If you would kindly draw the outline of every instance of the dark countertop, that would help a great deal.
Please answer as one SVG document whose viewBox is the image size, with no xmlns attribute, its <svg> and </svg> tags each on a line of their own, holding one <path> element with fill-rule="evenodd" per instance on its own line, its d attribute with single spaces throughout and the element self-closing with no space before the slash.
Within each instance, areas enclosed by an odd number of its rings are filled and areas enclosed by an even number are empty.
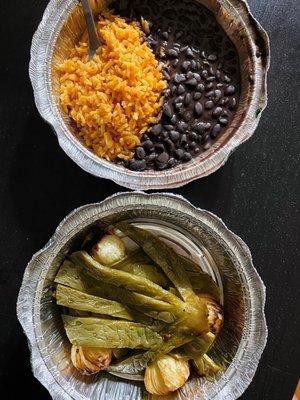
<svg viewBox="0 0 300 400">
<path fill-rule="evenodd" d="M 300 17 L 299 0 L 249 0 L 251 10 L 270 34 L 272 61 L 269 76 L 269 105 L 253 138 L 239 148 L 224 167 L 213 175 L 173 191 L 183 195 L 195 205 L 210 210 L 222 218 L 229 228 L 242 237 L 251 249 L 254 263 L 267 287 L 266 313 L 269 330 L 268 343 L 253 382 L 243 396 L 243 400 L 291 400 L 299 375 L 299 333 L 300 329 L 299 312 L 299 236 L 299 156 L 300 152 L 299 125 L 299 100 L 300 78 L 299 71 Z M 0 391 L 5 399 L 18 399 L 21 393 L 28 399 L 49 399 L 48 393 L 33 377 L 31 373 L 27 343 L 15 315 L 16 300 L 24 269 L 31 256 L 46 243 L 63 217 L 77 206 L 101 200 L 109 195 L 124 189 L 111 182 L 95 178 L 82 171 L 60 149 L 50 127 L 41 119 L 35 107 L 27 70 L 31 38 L 42 16 L 47 1 L 6 0 L 0 3 L 1 22 L 0 26 L 2 54 L 0 66 L 1 87 L 0 106 L 0 151 L 1 169 L 0 192 L 1 215 L 0 246 L 1 251 L 0 278 L 0 312 L 1 324 L 0 347 Z"/>
</svg>

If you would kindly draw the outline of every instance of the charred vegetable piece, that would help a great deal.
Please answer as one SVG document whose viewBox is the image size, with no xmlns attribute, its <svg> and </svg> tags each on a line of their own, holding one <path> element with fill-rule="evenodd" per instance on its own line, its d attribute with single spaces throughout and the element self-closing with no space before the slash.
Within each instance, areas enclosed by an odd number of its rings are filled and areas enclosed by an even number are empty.
<svg viewBox="0 0 300 400">
<path fill-rule="evenodd" d="M 206 354 L 203 356 L 193 360 L 193 364 L 197 372 L 200 376 L 208 376 L 214 374 L 215 374 L 221 370 L 223 368 L 217 364 Z"/>
<path fill-rule="evenodd" d="M 145 352 L 134 355 L 116 364 L 112 365 L 108 368 L 109 371 L 114 372 L 132 374 L 138 374 L 145 370 L 148 364 L 154 361 L 159 357 L 164 354 L 168 354 L 174 349 L 178 348 L 183 345 L 192 341 L 194 337 L 187 337 L 189 336 L 174 334 L 169 340 L 165 340 L 163 344 L 157 349 L 153 350 L 149 350 Z"/>
<path fill-rule="evenodd" d="M 129 308 L 118 302 L 101 298 L 96 296 L 90 295 L 68 287 L 58 284 L 56 290 L 56 296 L 57 304 L 78 310 L 87 311 L 104 315 L 108 315 L 111 317 L 119 318 L 134 321 L 134 316 L 129 309 Z"/>
<path fill-rule="evenodd" d="M 83 251 L 74 252 L 69 258 L 75 263 L 86 269 L 95 279 L 103 280 L 107 283 L 126 289 L 130 291 L 134 291 L 154 298 L 158 300 L 165 301 L 181 309 L 184 308 L 184 303 L 176 296 L 147 279 L 141 277 L 137 277 L 132 274 L 105 266 L 99 263 L 95 260 L 87 253 Z"/>
<path fill-rule="evenodd" d="M 191 342 L 183 346 L 184 353 L 191 359 L 198 359 L 204 355 L 206 353 L 207 353 L 213 344 L 215 339 L 215 335 L 213 333 L 209 332 L 195 339 Z"/>
<path fill-rule="evenodd" d="M 195 295 L 191 284 L 182 264 L 182 260 L 179 258 L 177 253 L 158 238 L 148 231 L 134 226 L 125 222 L 121 222 L 115 226 L 127 235 L 139 245 L 140 245 L 147 255 L 159 266 L 174 285 L 182 297 L 186 301 L 193 301 Z"/>
<path fill-rule="evenodd" d="M 137 293 L 128 291 L 124 289 L 100 281 L 90 276 L 79 266 L 68 260 L 65 260 L 60 269 L 55 279 L 55 283 L 59 283 L 68 286 L 86 293 L 121 302 L 128 305 L 152 318 L 158 319 L 168 323 L 173 323 L 176 319 L 172 311 L 173 309 L 171 304 Z"/>
<path fill-rule="evenodd" d="M 145 325 L 133 322 L 112 320 L 93 318 L 80 318 L 63 315 L 62 317 L 66 333 L 71 343 L 77 346 L 92 347 L 117 348 L 158 349 L 162 345 L 163 341 L 163 337 Z"/>
<path fill-rule="evenodd" d="M 105 348 L 85 347 L 72 345 L 71 352 L 71 360 L 75 368 L 85 375 L 89 375 L 97 373 L 104 369 L 108 367 L 111 361 L 112 355 L 112 350 Z"/>
<path fill-rule="evenodd" d="M 109 265 L 117 262 L 122 259 L 126 256 L 126 249 L 124 244 L 122 240 L 116 235 L 105 235 L 100 241 L 95 244 L 92 250 L 92 254 L 95 259 L 101 263 L 105 265 Z"/>
<path fill-rule="evenodd" d="M 140 248 L 132 253 L 122 260 L 116 263 L 111 265 L 111 269 L 112 268 L 124 271 L 135 275 L 141 277 L 148 279 L 153 282 L 165 288 L 171 286 L 171 283 L 164 273 L 159 270 L 157 266 L 154 265 L 152 261 Z"/>
</svg>

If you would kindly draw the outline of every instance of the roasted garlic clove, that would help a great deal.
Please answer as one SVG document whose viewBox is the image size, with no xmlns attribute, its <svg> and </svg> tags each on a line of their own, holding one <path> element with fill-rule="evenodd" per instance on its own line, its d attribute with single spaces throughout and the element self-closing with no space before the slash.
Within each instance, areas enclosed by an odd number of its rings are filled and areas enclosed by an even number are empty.
<svg viewBox="0 0 300 400">
<path fill-rule="evenodd" d="M 144 379 L 145 386 L 147 391 L 152 394 L 157 395 L 164 395 L 174 391 L 184 385 L 188 378 L 190 373 L 188 361 L 184 359 L 179 358 L 170 354 L 166 354 L 168 355 L 163 355 L 152 364 L 146 368 Z"/>
<path fill-rule="evenodd" d="M 124 244 L 122 240 L 118 236 L 114 235 L 105 235 L 100 241 L 95 244 L 92 250 L 92 255 L 96 260 L 102 264 L 107 265 L 112 264 L 124 258 L 126 254 L 126 249 Z"/>
<path fill-rule="evenodd" d="M 112 350 L 107 348 L 84 347 L 72 345 L 71 354 L 71 360 L 75 368 L 85 375 L 89 375 L 97 373 L 102 370 L 107 368 L 111 362 L 112 356 Z"/>
<path fill-rule="evenodd" d="M 210 331 L 215 334 L 215 335 L 219 333 L 223 325 L 224 319 L 223 310 L 222 308 L 215 299 L 210 296 L 206 295 L 198 295 L 199 298 L 204 299 L 206 300 L 208 313 L 207 317 Z"/>
</svg>

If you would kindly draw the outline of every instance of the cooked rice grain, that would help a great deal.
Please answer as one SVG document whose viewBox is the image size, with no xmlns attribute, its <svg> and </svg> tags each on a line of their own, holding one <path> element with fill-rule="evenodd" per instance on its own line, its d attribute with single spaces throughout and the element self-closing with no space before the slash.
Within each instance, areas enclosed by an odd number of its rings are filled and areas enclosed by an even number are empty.
<svg viewBox="0 0 300 400">
<path fill-rule="evenodd" d="M 159 67 L 157 60 L 145 41 L 142 31 L 136 22 L 127 23 L 123 18 L 106 13 L 101 15 L 97 27 L 98 33 L 102 43 L 93 59 L 89 62 L 87 53 L 88 47 L 87 42 L 81 42 L 72 51 L 69 59 L 65 60 L 58 68 L 61 74 L 60 81 L 60 103 L 62 108 L 75 122 L 78 128 L 78 135 L 86 146 L 92 149 L 99 156 L 113 161 L 116 157 L 129 160 L 133 155 L 134 148 L 140 143 L 140 138 L 150 124 L 155 122 L 159 113 L 161 106 L 160 100 L 162 92 L 166 85 Z"/>
</svg>

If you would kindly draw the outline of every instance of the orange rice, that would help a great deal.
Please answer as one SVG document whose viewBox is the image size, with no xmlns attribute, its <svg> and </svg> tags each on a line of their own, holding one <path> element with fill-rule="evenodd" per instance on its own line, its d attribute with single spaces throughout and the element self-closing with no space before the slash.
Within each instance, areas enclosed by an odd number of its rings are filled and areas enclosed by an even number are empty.
<svg viewBox="0 0 300 400">
<path fill-rule="evenodd" d="M 139 144 L 142 134 L 147 130 L 148 126 L 156 121 L 161 107 L 161 94 L 166 85 L 159 67 L 158 62 L 144 39 L 144 35 L 139 25 L 135 22 L 127 23 L 123 18 L 106 13 L 102 14 L 96 28 L 102 43 L 93 59 L 89 62 L 87 54 L 88 44 L 84 41 L 80 42 L 72 51 L 69 59 L 65 60 L 57 69 L 61 72 L 60 83 L 60 101 L 62 109 L 75 121 L 78 129 L 78 135 L 86 146 L 94 151 L 99 156 L 113 161 L 116 157 L 124 159 L 132 158 L 135 147 Z"/>
</svg>

